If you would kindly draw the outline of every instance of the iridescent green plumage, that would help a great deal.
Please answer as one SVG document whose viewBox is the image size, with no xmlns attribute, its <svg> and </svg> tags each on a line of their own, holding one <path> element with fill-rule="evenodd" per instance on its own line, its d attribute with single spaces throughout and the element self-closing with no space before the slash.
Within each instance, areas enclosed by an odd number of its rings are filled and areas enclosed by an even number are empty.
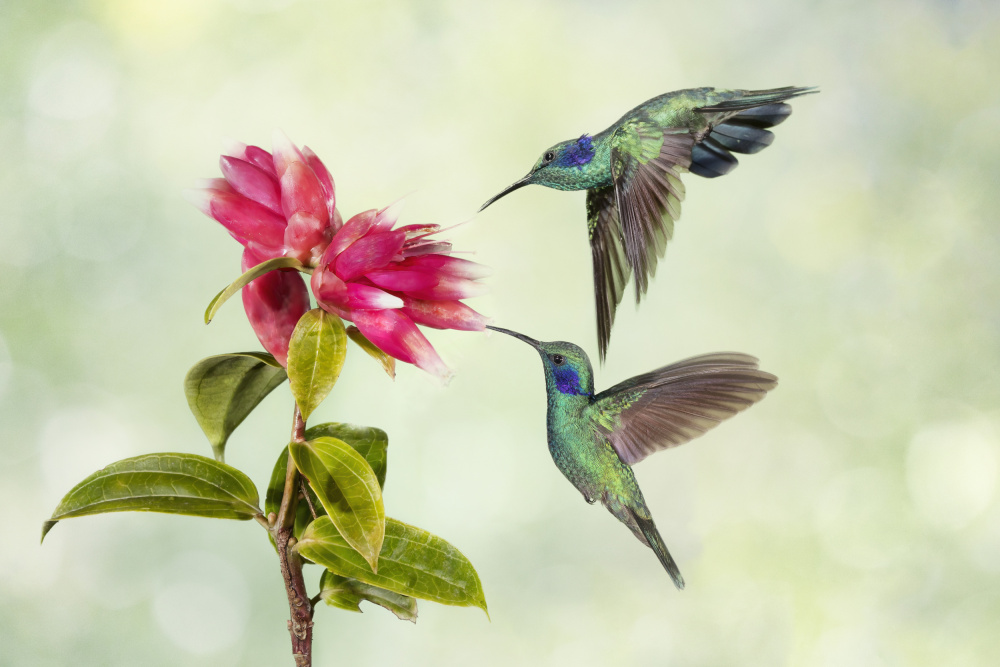
<svg viewBox="0 0 1000 667">
<path fill-rule="evenodd" d="M 630 466 L 653 452 L 687 442 L 760 400 L 778 382 L 774 375 L 758 370 L 756 358 L 737 353 L 718 353 L 694 357 L 630 379 L 595 395 L 592 366 L 584 350 L 568 342 L 540 342 L 510 330 L 488 327 L 524 341 L 539 351 L 545 371 L 548 404 L 547 429 L 549 451 L 558 469 L 582 493 L 588 504 L 600 500 L 614 516 L 630 528 L 639 540 L 651 547 L 679 589 L 684 588 L 684 582 L 656 527 Z"/>
<path fill-rule="evenodd" d="M 670 239 L 685 191 L 679 177 L 685 170 L 710 179 L 730 172 L 738 163 L 732 152 L 749 154 L 758 152 L 772 143 L 774 135 L 766 129 L 783 122 L 792 111 L 786 100 L 815 91 L 810 88 L 789 87 L 756 91 L 703 88 L 676 91 L 653 98 L 628 112 L 613 125 L 597 135 L 561 142 L 546 150 L 527 175 L 485 203 L 483 209 L 504 195 L 528 184 L 538 184 L 560 190 L 588 190 L 587 201 L 588 234 L 592 250 L 600 359 L 605 357 L 616 310 L 630 276 L 635 276 L 636 303 L 642 298 Z"/>
</svg>

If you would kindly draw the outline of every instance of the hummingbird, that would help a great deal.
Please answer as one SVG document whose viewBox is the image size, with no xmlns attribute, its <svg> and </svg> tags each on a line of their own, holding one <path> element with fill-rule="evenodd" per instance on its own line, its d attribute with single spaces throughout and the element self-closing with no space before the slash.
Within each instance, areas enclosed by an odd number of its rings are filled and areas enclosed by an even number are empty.
<svg viewBox="0 0 1000 667">
<path fill-rule="evenodd" d="M 705 87 L 665 93 L 636 107 L 602 132 L 560 142 L 545 151 L 526 175 L 483 204 L 481 211 L 502 197 L 526 185 L 537 184 L 560 190 L 587 190 L 586 204 L 588 233 L 592 256 L 600 360 L 604 361 L 616 310 L 630 276 L 634 274 L 636 304 L 640 302 L 670 239 L 686 192 L 680 177 L 685 170 L 709 179 L 731 172 L 739 163 L 733 153 L 755 154 L 772 143 L 774 135 L 767 129 L 783 122 L 792 112 L 786 100 L 817 91 L 810 87 L 787 87 L 764 90 L 729 90 Z"/>
<path fill-rule="evenodd" d="M 591 505 L 599 500 L 617 519 L 626 525 L 640 541 L 652 549 L 678 589 L 684 589 L 684 579 L 656 527 L 631 467 L 658 450 L 680 445 L 700 435 L 762 399 L 777 383 L 776 376 L 758 369 L 758 359 L 745 354 L 727 352 L 695 356 L 624 381 L 595 395 L 592 366 L 584 350 L 569 342 L 542 342 L 510 330 L 492 326 L 486 327 L 511 336 L 531 345 L 540 355 L 544 368 L 547 396 L 547 435 L 549 451 L 557 467 Z"/>
</svg>

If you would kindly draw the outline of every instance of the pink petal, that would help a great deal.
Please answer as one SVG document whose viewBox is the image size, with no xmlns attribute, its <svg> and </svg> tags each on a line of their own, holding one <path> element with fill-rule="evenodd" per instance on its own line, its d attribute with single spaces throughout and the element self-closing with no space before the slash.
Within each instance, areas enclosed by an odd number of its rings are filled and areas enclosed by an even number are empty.
<svg viewBox="0 0 1000 667">
<path fill-rule="evenodd" d="M 272 134 L 272 140 L 273 162 L 274 168 L 279 178 L 283 178 L 285 172 L 289 165 L 295 162 L 300 162 L 305 163 L 305 157 L 288 137 L 281 131 L 276 129 Z"/>
<path fill-rule="evenodd" d="M 438 277 L 426 271 L 412 271 L 400 270 L 394 267 L 388 269 L 366 272 L 365 277 L 377 286 L 387 290 L 399 292 L 407 292 L 412 290 L 425 289 L 435 286 L 438 282 Z"/>
<path fill-rule="evenodd" d="M 375 221 L 376 212 L 374 209 L 357 214 L 348 220 L 336 233 L 321 260 L 321 265 L 329 265 L 349 246 L 357 240 L 361 238 L 370 231 Z"/>
<path fill-rule="evenodd" d="M 344 250 L 336 259 L 335 268 L 336 273 L 345 281 L 349 281 L 376 269 L 386 266 L 401 249 L 405 240 L 405 234 L 396 230 L 395 232 L 371 233 L 359 239 Z M 341 232 L 347 229 L 347 225 Z"/>
<path fill-rule="evenodd" d="M 320 182 L 310 167 L 303 161 L 287 163 L 280 179 L 281 201 L 281 209 L 286 217 L 290 217 L 296 213 L 307 213 L 319 221 L 325 226 L 329 220 L 329 212 Z"/>
<path fill-rule="evenodd" d="M 234 193 L 236 192 L 228 182 L 223 178 L 214 178 L 212 179 L 196 179 L 195 184 L 197 189 L 212 190 L 219 190 L 223 192 Z M 185 190 L 184 196 L 194 203 L 200 208 L 199 204 L 189 198 L 189 194 L 194 194 L 189 190 Z"/>
<path fill-rule="evenodd" d="M 284 235 L 284 243 L 287 249 L 286 255 L 295 257 L 308 266 L 317 266 L 321 256 L 332 238 L 332 232 L 329 227 L 307 213 L 295 213 L 289 219 Z"/>
<path fill-rule="evenodd" d="M 477 296 L 489 291 L 485 285 L 466 279 L 439 273 L 437 285 L 427 288 L 408 291 L 408 296 L 426 300 L 449 300 L 462 299 Z"/>
<path fill-rule="evenodd" d="M 273 156 L 265 150 L 256 146 L 247 146 L 245 152 L 244 159 L 276 178 L 279 176 L 275 170 Z"/>
<path fill-rule="evenodd" d="M 320 305 L 330 304 L 340 307 L 346 307 L 348 298 L 347 285 L 331 270 L 325 267 L 314 269 L 311 279 L 311 288 L 313 293 Z"/>
<path fill-rule="evenodd" d="M 220 159 L 220 167 L 226 179 L 236 191 L 246 197 L 263 205 L 277 214 L 281 214 L 281 197 L 277 181 L 268 173 L 246 161 L 223 155 Z"/>
<path fill-rule="evenodd" d="M 408 258 L 400 262 L 399 266 L 443 273 L 463 278 L 478 279 L 492 274 L 490 267 L 471 261 L 446 255 L 429 254 L 420 256 Z"/>
<path fill-rule="evenodd" d="M 308 290 L 296 271 L 272 271 L 257 278 L 242 289 L 242 297 L 245 311 L 253 329 L 263 347 L 275 357 L 283 366 L 287 365 L 288 345 L 295 326 L 300 318 L 309 308 Z M 263 260 L 247 249 L 243 256 L 243 270 L 245 271 Z"/>
<path fill-rule="evenodd" d="M 390 294 L 376 287 L 357 283 L 347 283 L 347 307 L 351 309 L 368 310 L 395 309 L 403 307 L 403 301 L 398 297 Z"/>
<path fill-rule="evenodd" d="M 329 214 L 333 218 L 333 211 L 335 207 L 335 186 L 331 175 L 323 163 L 313 151 L 308 147 L 304 145 L 302 151 L 307 163 L 318 179 L 322 187 L 324 196 L 327 201 Z"/>
<path fill-rule="evenodd" d="M 356 311 L 352 313 L 354 323 L 369 340 L 385 352 L 402 361 L 413 364 L 434 375 L 445 379 L 450 377 L 450 372 L 431 345 L 409 317 L 397 310 L 382 310 L 380 311 Z"/>
<path fill-rule="evenodd" d="M 252 246 L 259 252 L 271 253 L 282 250 L 285 226 L 285 220 L 266 208 L 238 194 L 215 190 L 202 190 L 198 191 L 186 191 L 185 196 L 204 213 L 217 220 L 239 241 L 246 246 Z"/>
<path fill-rule="evenodd" d="M 404 297 L 404 305 L 401 311 L 409 316 L 413 321 L 419 324 L 439 329 L 450 329 L 470 331 L 483 331 L 490 320 L 457 300 L 439 301 L 425 301 Z"/>
<path fill-rule="evenodd" d="M 375 227 L 380 231 L 389 231 L 397 221 L 405 203 L 403 199 L 401 199 L 388 206 L 378 211 L 375 222 Z"/>
</svg>

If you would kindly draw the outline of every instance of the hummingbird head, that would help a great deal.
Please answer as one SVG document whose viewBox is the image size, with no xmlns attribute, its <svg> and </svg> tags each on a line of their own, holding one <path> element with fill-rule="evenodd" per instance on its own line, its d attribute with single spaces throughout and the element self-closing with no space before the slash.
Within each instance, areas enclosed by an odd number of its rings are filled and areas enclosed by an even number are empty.
<svg viewBox="0 0 1000 667">
<path fill-rule="evenodd" d="M 572 190 L 583 189 L 592 186 L 581 172 L 591 161 L 596 153 L 592 136 L 584 134 L 580 138 L 561 142 L 547 149 L 540 157 L 527 175 L 514 183 L 489 200 L 481 207 L 480 212 L 497 200 L 513 191 L 530 184 L 537 184 L 560 190 Z"/>
<path fill-rule="evenodd" d="M 486 326 L 492 330 L 501 332 L 519 339 L 535 348 L 541 357 L 545 373 L 547 386 L 550 391 L 554 390 L 566 395 L 592 396 L 594 392 L 592 367 L 588 356 L 581 348 L 574 344 L 562 341 L 550 342 L 542 342 L 513 331 L 493 326 Z"/>
</svg>

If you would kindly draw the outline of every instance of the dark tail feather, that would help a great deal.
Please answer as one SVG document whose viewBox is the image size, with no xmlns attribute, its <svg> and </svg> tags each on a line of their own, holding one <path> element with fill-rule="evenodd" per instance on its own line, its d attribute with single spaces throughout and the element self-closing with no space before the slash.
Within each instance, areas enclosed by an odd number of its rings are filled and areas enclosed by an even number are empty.
<svg viewBox="0 0 1000 667">
<path fill-rule="evenodd" d="M 714 178 L 728 173 L 737 166 L 738 160 L 731 152 L 751 154 L 761 151 L 773 142 L 774 136 L 767 128 L 780 124 L 791 114 L 791 106 L 783 101 L 788 99 L 817 91 L 813 88 L 789 87 L 763 91 L 747 91 L 743 97 L 722 102 L 712 106 L 699 108 L 699 112 L 729 112 L 734 114 L 714 126 L 705 138 L 693 147 L 692 151 L 690 171 L 703 177 Z"/>
<path fill-rule="evenodd" d="M 818 92 L 817 87 L 797 87 L 792 86 L 766 90 L 746 91 L 738 98 L 722 101 L 714 105 L 697 108 L 701 112 L 723 112 L 743 110 L 773 104 L 804 95 Z"/>
<path fill-rule="evenodd" d="M 652 519 L 645 519 L 637 515 L 633 509 L 628 509 L 648 543 L 673 581 L 678 590 L 684 590 L 685 582 L 677 565 L 670 554 Z"/>
</svg>

